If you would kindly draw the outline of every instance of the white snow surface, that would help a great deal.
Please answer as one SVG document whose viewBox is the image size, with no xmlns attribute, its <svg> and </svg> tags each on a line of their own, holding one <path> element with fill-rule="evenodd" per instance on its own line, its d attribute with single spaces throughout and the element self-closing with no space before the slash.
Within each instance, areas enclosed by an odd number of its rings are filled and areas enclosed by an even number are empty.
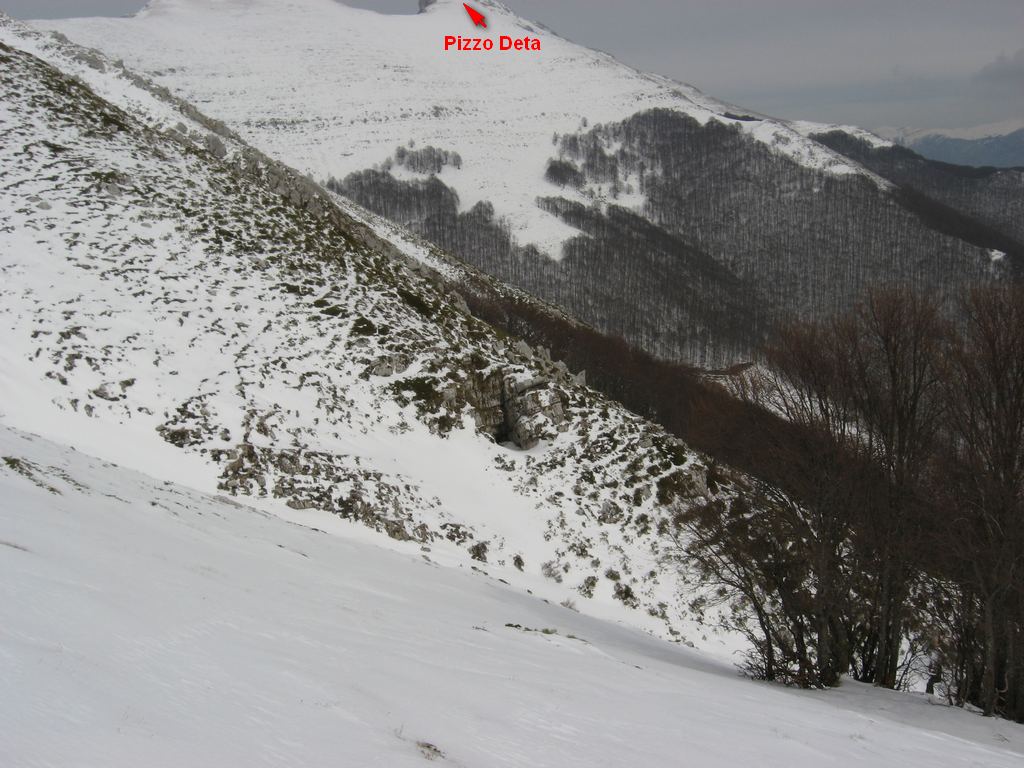
<svg viewBox="0 0 1024 768">
<path fill-rule="evenodd" d="M 485 0 L 476 4 L 488 19 L 487 36 L 540 37 L 542 52 L 444 52 L 445 35 L 477 36 L 460 1 L 439 0 L 417 15 L 387 15 L 348 7 L 333 0 L 154 0 L 133 18 L 45 21 L 38 24 L 66 33 L 72 39 L 120 57 L 237 130 L 253 145 L 316 178 L 339 177 L 378 165 L 410 141 L 461 153 L 462 169 L 446 168 L 439 177 L 457 192 L 464 211 L 483 199 L 490 201 L 521 244 L 533 244 L 553 258 L 560 258 L 562 244 L 578 232 L 534 204 L 537 197 L 562 191 L 544 180 L 548 159 L 556 155 L 551 136 L 580 131 L 584 125 L 618 121 L 653 107 L 679 110 L 704 123 L 712 119 L 736 125 L 760 141 L 803 164 L 837 174 L 865 173 L 860 167 L 776 120 L 739 121 L 724 116 L 739 110 L 669 78 L 638 72 L 606 54 L 581 47 L 518 17 L 501 4 Z"/>
<path fill-rule="evenodd" d="M 438 565 L 408 546 L 380 547 L 363 528 L 339 522 L 326 531 L 309 528 L 231 501 L 142 475 L 24 433 L 0 427 L 0 764 L 14 768 L 34 766 L 303 766 L 419 766 L 429 761 L 463 768 L 609 766 L 921 766 L 1019 766 L 1024 756 L 1020 727 L 937 705 L 928 697 L 882 692 L 851 682 L 830 693 L 798 692 L 738 678 L 734 670 L 693 651 L 533 598 L 478 572 Z"/>
<path fill-rule="evenodd" d="M 808 694 L 738 678 L 731 644 L 686 617 L 675 574 L 659 570 L 658 539 L 638 533 L 634 514 L 662 515 L 649 494 L 620 524 L 597 520 L 599 510 L 675 472 L 690 477 L 699 501 L 703 458 L 689 451 L 665 469 L 664 433 L 595 394 L 573 386 L 566 430 L 528 452 L 497 445 L 464 423 L 440 438 L 389 389 L 402 377 L 363 377 L 365 364 L 397 345 L 410 357 L 409 377 L 470 352 L 527 377 L 537 369 L 464 317 L 429 324 L 396 298 L 394 279 L 430 298 L 429 285 L 371 252 L 331 250 L 332 229 L 287 209 L 261 185 L 242 181 L 229 168 L 246 149 L 228 136 L 223 162 L 203 150 L 208 129 L 107 63 L 98 68 L 69 49 L 0 16 L 0 42 L 50 62 L 125 110 L 120 113 L 28 59 L 3 56 L 17 86 L 0 90 L 0 333 L 0 766 L 405 766 L 432 761 L 455 766 L 895 765 L 1019 766 L 1024 748 L 1018 727 L 951 709 L 928 697 L 882 692 L 850 682 L 833 692 Z M 282 497 L 253 488 L 229 499 L 218 486 L 225 463 L 213 457 L 246 439 L 257 449 L 312 463 L 384 502 L 396 500 L 408 526 L 460 523 L 493 548 L 485 565 L 445 538 L 400 542 L 318 508 L 290 509 L 285 500 L 324 490 L 316 479 L 263 467 L 267 488 L 297 480 L 307 483 Z M 642 607 L 625 608 L 602 577 L 590 599 L 576 591 L 582 577 L 612 566 L 635 591 Z M 418 241 L 367 215 L 366 221 L 404 253 L 439 269 L 454 267 Z M 392 327 L 391 337 L 359 337 L 351 332 L 357 315 Z M 650 636 L 675 627 L 716 655 Z M 157 432 L 167 426 L 189 430 L 187 446 L 172 445 Z M 311 302 L 322 295 L 337 303 L 337 316 L 323 316 Z M 540 564 L 550 557 L 565 581 L 545 577 Z M 645 481 L 623 489 L 633 460 Z M 511 564 L 513 553 L 526 555 L 523 572 Z M 665 619 L 647 613 L 664 600 Z M 294 283 L 319 290 L 296 296 Z M 571 597 L 581 612 L 557 605 Z"/>
</svg>

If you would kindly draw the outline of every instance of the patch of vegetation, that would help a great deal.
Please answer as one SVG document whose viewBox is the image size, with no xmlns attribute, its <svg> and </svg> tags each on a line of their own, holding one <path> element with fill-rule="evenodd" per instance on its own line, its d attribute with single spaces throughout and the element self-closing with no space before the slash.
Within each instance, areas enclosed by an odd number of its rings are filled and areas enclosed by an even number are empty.
<svg viewBox="0 0 1024 768">
<path fill-rule="evenodd" d="M 424 410 L 430 412 L 436 411 L 443 404 L 443 394 L 438 391 L 436 379 L 425 376 L 408 378 L 395 383 L 392 387 L 396 394 L 406 403 L 411 401 L 416 403 Z"/>
<path fill-rule="evenodd" d="M 475 544 L 469 548 L 469 552 L 472 558 L 477 561 L 487 563 L 488 543 L 482 541 Z"/>
<path fill-rule="evenodd" d="M 542 564 L 541 569 L 542 575 L 553 580 L 557 583 L 561 583 L 563 579 L 562 573 L 556 560 L 551 560 Z"/>
<path fill-rule="evenodd" d="M 614 598 L 623 602 L 626 606 L 634 609 L 638 607 L 639 601 L 637 597 L 630 586 L 620 583 L 616 583 L 614 590 Z"/>
<path fill-rule="evenodd" d="M 436 314 L 436 308 L 423 297 L 404 288 L 399 288 L 398 293 L 404 302 L 420 314 L 431 320 Z"/>
<path fill-rule="evenodd" d="M 585 578 L 583 582 L 578 588 L 580 594 L 587 598 L 593 598 L 594 590 L 598 584 L 598 580 L 596 576 L 590 575 Z"/>
<path fill-rule="evenodd" d="M 4 456 L 3 461 L 7 468 L 12 471 L 23 476 L 37 486 L 55 495 L 62 495 L 59 490 L 43 481 L 39 476 L 40 472 L 39 468 L 27 460 L 9 456 Z"/>
<path fill-rule="evenodd" d="M 559 186 L 566 187 L 581 188 L 585 182 L 585 178 L 583 174 L 575 164 L 569 161 L 553 159 L 549 161 L 545 174 L 545 179 L 550 182 Z"/>
<path fill-rule="evenodd" d="M 659 504 L 668 505 L 678 498 L 684 498 L 693 495 L 694 487 L 692 480 L 685 472 L 676 471 L 659 479 L 657 483 L 657 499 Z"/>
<path fill-rule="evenodd" d="M 417 741 L 417 746 L 421 753 L 426 759 L 431 761 L 445 758 L 445 753 L 436 746 L 435 745 L 425 741 Z"/>
<path fill-rule="evenodd" d="M 377 332 L 377 326 L 371 321 L 364 317 L 359 317 L 353 323 L 351 332 L 356 335 L 369 336 L 375 335 Z"/>
</svg>

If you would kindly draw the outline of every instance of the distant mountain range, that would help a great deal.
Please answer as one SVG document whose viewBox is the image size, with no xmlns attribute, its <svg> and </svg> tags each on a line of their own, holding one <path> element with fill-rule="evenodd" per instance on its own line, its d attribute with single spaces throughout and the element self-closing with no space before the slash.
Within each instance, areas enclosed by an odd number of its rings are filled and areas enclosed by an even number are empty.
<svg viewBox="0 0 1024 768">
<path fill-rule="evenodd" d="M 966 129 L 940 130 L 880 129 L 878 134 L 912 150 L 927 158 L 947 163 L 972 166 L 986 166 L 1003 168 L 1024 167 L 1024 119 L 984 125 Z"/>
</svg>

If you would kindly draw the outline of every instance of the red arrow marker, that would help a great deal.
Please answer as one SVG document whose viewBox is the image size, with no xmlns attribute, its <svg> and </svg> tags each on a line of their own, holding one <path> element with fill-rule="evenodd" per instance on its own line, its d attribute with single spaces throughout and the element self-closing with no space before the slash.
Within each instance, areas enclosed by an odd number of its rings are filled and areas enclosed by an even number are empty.
<svg viewBox="0 0 1024 768">
<path fill-rule="evenodd" d="M 487 24 L 484 15 L 468 5 L 464 3 L 464 7 L 469 15 L 473 23 L 477 26 L 481 26 L 487 29 Z"/>
</svg>

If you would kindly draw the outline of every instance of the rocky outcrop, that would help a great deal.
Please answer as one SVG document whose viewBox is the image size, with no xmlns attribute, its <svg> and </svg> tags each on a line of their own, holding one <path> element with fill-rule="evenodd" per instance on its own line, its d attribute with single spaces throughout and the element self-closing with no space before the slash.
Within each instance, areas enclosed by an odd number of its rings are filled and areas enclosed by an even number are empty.
<svg viewBox="0 0 1024 768">
<path fill-rule="evenodd" d="M 209 153 L 219 160 L 226 158 L 228 153 L 226 146 L 221 138 L 215 134 L 210 133 L 204 138 L 204 145 Z"/>
<path fill-rule="evenodd" d="M 426 543 L 445 534 L 415 519 L 409 510 L 428 509 L 437 504 L 417 496 L 407 483 L 358 466 L 358 459 L 317 451 L 297 450 L 278 450 L 242 443 L 229 450 L 215 450 L 211 452 L 213 460 L 224 463 L 218 487 L 232 495 L 263 496 L 285 499 L 288 507 L 296 510 L 321 509 L 359 522 L 396 540 Z"/>
<path fill-rule="evenodd" d="M 544 379 L 531 379 L 524 381 L 516 381 L 512 376 L 505 379 L 503 388 L 505 423 L 510 441 L 523 449 L 529 449 L 537 445 L 542 438 L 553 437 L 552 430 L 558 431 L 566 422 L 565 407 L 567 399 L 563 403 L 563 393 Z"/>
<path fill-rule="evenodd" d="M 566 423 L 566 405 L 569 397 L 551 380 L 541 377 L 522 379 L 514 375 L 497 372 L 478 379 L 472 379 L 462 387 L 462 395 L 469 404 L 478 430 L 491 436 L 498 442 L 510 442 L 524 451 L 534 447 L 542 440 L 553 438 Z"/>
<path fill-rule="evenodd" d="M 411 361 L 408 355 L 397 353 L 380 356 L 365 369 L 365 377 L 388 377 L 405 372 L 409 368 Z"/>
</svg>

